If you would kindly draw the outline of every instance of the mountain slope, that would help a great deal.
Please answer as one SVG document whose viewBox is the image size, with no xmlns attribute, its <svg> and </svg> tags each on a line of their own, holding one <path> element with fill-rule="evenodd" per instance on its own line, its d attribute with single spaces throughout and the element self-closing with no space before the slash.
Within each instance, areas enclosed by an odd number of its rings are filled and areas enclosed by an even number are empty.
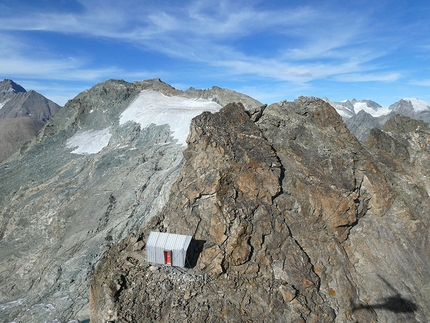
<svg viewBox="0 0 430 323">
<path fill-rule="evenodd" d="M 372 117 L 372 115 L 362 110 L 350 118 L 345 121 L 345 123 L 349 130 L 361 141 L 367 139 L 371 130 L 371 129 L 375 128 L 379 129 L 383 126 L 384 122 L 381 122 L 379 118 Z"/>
<path fill-rule="evenodd" d="M 38 132 L 44 125 L 44 123 L 27 117 L 16 117 L 18 118 L 6 119 L 0 120 L 0 162 L 6 159 L 10 156 L 17 151 L 17 149 L 27 142 L 32 140 L 36 136 Z"/>
<path fill-rule="evenodd" d="M 427 175 L 430 164 L 430 130 L 425 123 L 397 116 L 380 129 L 372 130 L 368 139 L 361 143 L 349 131 L 335 110 L 322 100 L 302 97 L 293 102 L 280 102 L 267 107 L 247 96 L 225 89 L 179 91 L 157 79 L 132 83 L 112 80 L 98 84 L 69 101 L 46 125 L 36 138 L 0 167 L 0 320 L 8 322 L 74 322 L 78 320 L 130 322 L 177 321 L 342 322 L 429 322 L 429 229 L 430 186 Z M 192 234 L 197 239 L 198 257 L 190 269 L 173 268 L 146 263 L 144 247 L 150 230 Z M 183 116 L 189 128 L 186 147 L 183 143 L 185 129 L 174 122 Z"/>
</svg>

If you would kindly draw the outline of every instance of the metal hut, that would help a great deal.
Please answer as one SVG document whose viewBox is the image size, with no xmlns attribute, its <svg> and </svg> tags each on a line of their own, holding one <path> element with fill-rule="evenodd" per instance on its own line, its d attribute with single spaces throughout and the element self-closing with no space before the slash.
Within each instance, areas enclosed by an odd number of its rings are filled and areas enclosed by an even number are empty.
<svg viewBox="0 0 430 323">
<path fill-rule="evenodd" d="M 150 232 L 150 234 L 146 244 L 146 249 L 147 261 L 149 262 L 168 265 L 172 266 L 185 267 L 189 256 L 188 250 L 192 240 L 191 236 L 160 232 Z"/>
</svg>

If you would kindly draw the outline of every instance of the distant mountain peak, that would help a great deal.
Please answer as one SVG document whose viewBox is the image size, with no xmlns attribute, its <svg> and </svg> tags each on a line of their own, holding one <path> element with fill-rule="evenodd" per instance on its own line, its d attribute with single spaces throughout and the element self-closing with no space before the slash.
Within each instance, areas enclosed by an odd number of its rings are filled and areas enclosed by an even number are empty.
<svg viewBox="0 0 430 323">
<path fill-rule="evenodd" d="M 10 79 L 4 79 L 4 80 L 0 82 L 0 92 L 4 95 L 7 93 L 11 92 L 18 93 L 23 92 L 23 93 L 27 92 L 24 88 Z"/>
<path fill-rule="evenodd" d="M 416 118 L 418 117 L 418 114 L 427 113 L 430 111 L 430 103 L 416 98 L 404 98 L 399 101 L 389 106 L 389 109 L 392 111 L 409 117 Z"/>
<path fill-rule="evenodd" d="M 35 137 L 40 129 L 44 126 L 45 122 L 50 119 L 52 115 L 59 111 L 62 107 L 33 90 L 27 91 L 21 86 L 9 79 L 4 79 L 0 84 L 0 163 L 4 160 L 9 157 L 19 149 L 21 145 Z"/>
<path fill-rule="evenodd" d="M 430 103 L 428 102 L 426 102 L 417 98 L 403 98 L 402 101 L 405 101 L 410 103 L 413 107 L 416 112 L 430 110 Z"/>
</svg>

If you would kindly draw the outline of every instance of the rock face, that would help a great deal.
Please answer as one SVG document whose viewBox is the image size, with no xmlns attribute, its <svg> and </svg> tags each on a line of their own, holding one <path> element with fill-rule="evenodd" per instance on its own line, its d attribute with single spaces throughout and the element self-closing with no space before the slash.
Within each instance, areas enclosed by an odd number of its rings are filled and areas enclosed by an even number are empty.
<svg viewBox="0 0 430 323">
<path fill-rule="evenodd" d="M 13 154 L 25 143 L 34 138 L 45 123 L 49 119 L 60 110 L 60 106 L 36 92 L 32 90 L 28 92 L 22 87 L 11 80 L 7 79 L 0 82 L 0 163 Z"/>
<path fill-rule="evenodd" d="M 167 96 L 186 98 L 185 94 L 156 79 L 131 84 L 123 81 L 108 81 L 97 85 L 68 102 L 44 127 L 36 138 L 21 148 L 20 153 L 13 156 L 0 166 L 0 322 L 72 322 L 89 320 L 89 282 L 96 264 L 103 253 L 113 244 L 140 230 L 167 202 L 171 187 L 178 177 L 184 159 L 182 153 L 185 147 L 178 144 L 168 125 L 151 125 L 144 127 L 133 121 L 120 124 L 120 117 L 142 90 L 160 92 Z M 236 98 L 248 103 L 251 110 L 263 106 L 258 102 L 236 92 Z M 219 89 L 218 94 L 207 91 L 207 95 L 219 100 L 226 99 L 231 91 Z M 190 98 L 190 102 L 196 103 L 200 97 Z M 76 153 L 76 145 L 85 152 Z"/>
<path fill-rule="evenodd" d="M 140 231 L 111 246 L 99 262 L 91 281 L 91 322 L 152 322 L 156 321 L 231 322 L 424 322 L 429 320 L 430 285 L 429 252 L 429 182 L 428 178 L 430 130 L 424 123 L 398 117 L 389 122 L 383 130 L 373 130 L 363 145 L 349 132 L 341 118 L 329 104 L 316 98 L 300 98 L 295 101 L 270 105 L 254 119 L 241 104 L 229 104 L 216 114 L 203 113 L 192 121 L 184 163 L 162 210 Z M 184 269 L 146 263 L 144 245 L 151 230 L 193 235 L 197 243 L 197 256 L 191 268 Z"/>
</svg>

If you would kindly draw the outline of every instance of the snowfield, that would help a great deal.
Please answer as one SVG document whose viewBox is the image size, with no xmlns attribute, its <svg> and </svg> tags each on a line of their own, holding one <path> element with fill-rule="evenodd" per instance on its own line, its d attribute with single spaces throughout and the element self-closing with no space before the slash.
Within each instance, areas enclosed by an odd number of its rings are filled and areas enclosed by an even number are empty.
<svg viewBox="0 0 430 323">
<path fill-rule="evenodd" d="M 100 130 L 90 130 L 82 132 L 77 133 L 67 140 L 66 145 L 67 148 L 76 148 L 70 153 L 79 154 L 94 154 L 99 152 L 108 145 L 111 136 L 110 131 L 110 127 Z"/>
<path fill-rule="evenodd" d="M 168 124 L 173 132 L 173 137 L 177 139 L 179 144 L 186 145 L 186 139 L 188 135 L 192 118 L 193 118 L 205 111 L 208 111 L 213 113 L 219 111 L 222 107 L 215 102 L 205 99 L 193 99 L 178 97 L 172 97 L 166 96 L 156 91 L 142 91 L 138 96 L 126 109 L 120 117 L 120 124 L 124 124 L 128 121 L 134 121 L 141 124 L 142 128 L 146 127 L 152 124 L 161 125 Z"/>
</svg>

